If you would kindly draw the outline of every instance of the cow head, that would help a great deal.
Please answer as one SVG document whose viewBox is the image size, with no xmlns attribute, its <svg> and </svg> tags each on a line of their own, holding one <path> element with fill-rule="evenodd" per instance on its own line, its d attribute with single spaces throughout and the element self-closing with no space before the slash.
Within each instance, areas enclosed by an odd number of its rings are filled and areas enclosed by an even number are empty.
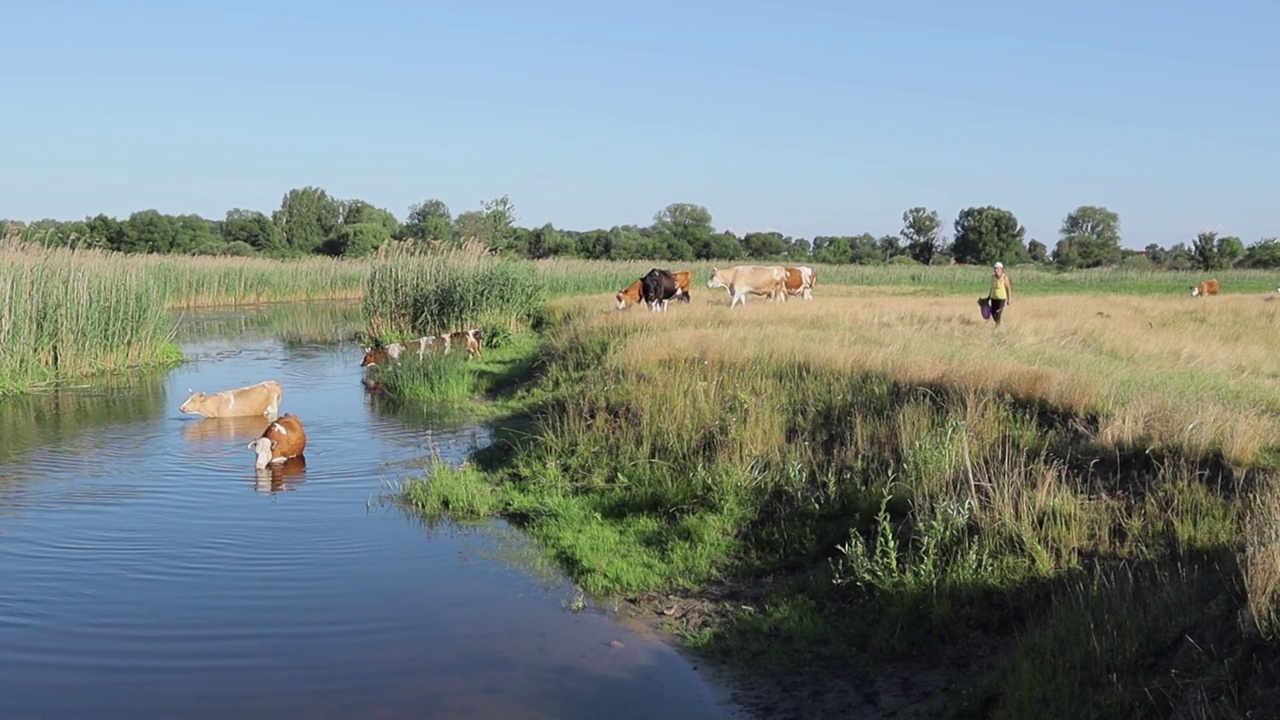
<svg viewBox="0 0 1280 720">
<path fill-rule="evenodd" d="M 198 393 L 189 388 L 190 395 L 179 407 L 179 412 L 191 414 L 199 412 L 199 408 L 204 404 L 206 394 L 202 392 Z"/>
<path fill-rule="evenodd" d="M 1191 291 L 1191 296 L 1196 297 L 1200 295 L 1201 290 L 1199 285 L 1194 285 L 1190 287 Z"/>
<path fill-rule="evenodd" d="M 376 365 L 381 361 L 385 362 L 387 353 L 385 349 L 379 348 L 365 348 L 365 354 L 360 365 L 362 367 L 367 367 Z"/>
<path fill-rule="evenodd" d="M 264 469 L 271 463 L 272 457 L 272 451 L 276 444 L 276 441 L 265 437 L 260 437 L 247 444 L 247 449 L 254 451 L 255 455 L 255 469 Z"/>
<path fill-rule="evenodd" d="M 727 283 L 717 268 L 713 267 L 712 269 L 712 273 L 707 283 L 707 288 L 727 287 Z"/>
</svg>

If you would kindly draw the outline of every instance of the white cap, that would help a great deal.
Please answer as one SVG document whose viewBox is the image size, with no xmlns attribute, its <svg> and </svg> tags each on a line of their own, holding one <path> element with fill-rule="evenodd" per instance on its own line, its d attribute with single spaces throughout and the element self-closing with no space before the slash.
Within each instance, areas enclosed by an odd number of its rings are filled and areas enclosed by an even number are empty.
<svg viewBox="0 0 1280 720">
<path fill-rule="evenodd" d="M 999 269 L 1004 267 L 1002 262 L 997 261 L 994 265 L 994 269 L 995 268 Z"/>
</svg>

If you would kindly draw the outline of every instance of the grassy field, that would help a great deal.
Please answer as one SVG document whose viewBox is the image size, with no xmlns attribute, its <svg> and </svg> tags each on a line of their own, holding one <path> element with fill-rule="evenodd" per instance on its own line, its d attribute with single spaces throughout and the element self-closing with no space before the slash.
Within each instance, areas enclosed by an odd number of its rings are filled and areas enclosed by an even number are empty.
<svg viewBox="0 0 1280 720">
<path fill-rule="evenodd" d="M 1092 294 L 1189 296 L 1191 286 L 1212 277 L 1220 279 L 1224 294 L 1274 293 L 1280 285 L 1280 271 L 1234 269 L 1210 272 L 1196 271 L 1168 271 L 1103 268 L 1063 272 L 1042 266 L 1027 265 L 1008 268 L 1017 294 L 1036 295 Z M 877 288 L 890 287 L 921 295 L 962 294 L 984 295 L 989 284 L 990 268 L 952 264 L 930 267 L 916 265 L 826 265 L 802 262 L 816 269 L 818 293 L 828 286 L 847 286 Z M 732 262 L 605 261 L 553 258 L 535 262 L 550 296 L 556 297 L 594 293 L 615 293 L 654 267 L 695 271 L 692 292 L 696 302 L 699 293 L 720 292 L 724 290 L 709 291 L 705 286 L 713 267 L 726 267 L 738 264 L 791 264 L 747 260 Z"/>
<path fill-rule="evenodd" d="M 171 366 L 182 359 L 174 340 L 174 310 L 251 303 L 360 297 L 369 265 L 316 258 L 285 262 L 258 259 L 161 256 L 132 256 L 95 250 L 72 250 L 5 241 L 0 247 L 0 395 L 28 392 L 42 387 L 131 368 Z"/>
<path fill-rule="evenodd" d="M 865 283 L 821 289 L 815 302 L 756 303 L 730 310 L 723 290 L 661 315 L 612 311 L 609 286 L 598 295 L 557 300 L 550 305 L 526 411 L 496 445 L 463 470 L 435 467 L 424 480 L 406 482 L 402 498 L 419 512 L 506 516 L 524 526 L 586 590 L 654 607 L 683 606 L 676 624 L 691 647 L 751 671 L 753 687 L 776 686 L 799 715 L 832 711 L 855 680 L 873 686 L 906 665 L 947 680 L 932 694 L 964 717 L 1206 717 L 1277 708 L 1277 582 L 1280 578 L 1280 373 L 1269 370 L 1280 303 L 1263 289 L 1211 298 L 1157 297 L 1140 274 L 1088 294 L 1026 292 L 1010 307 L 1000 330 L 981 320 L 975 301 L 986 275 L 951 294 Z M 545 263 L 538 272 L 581 278 L 581 267 Z"/>
</svg>

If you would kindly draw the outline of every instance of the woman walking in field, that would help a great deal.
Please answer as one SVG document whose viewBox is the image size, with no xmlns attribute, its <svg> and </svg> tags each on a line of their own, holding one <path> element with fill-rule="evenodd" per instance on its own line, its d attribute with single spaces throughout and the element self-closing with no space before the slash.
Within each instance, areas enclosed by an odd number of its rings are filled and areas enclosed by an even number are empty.
<svg viewBox="0 0 1280 720">
<path fill-rule="evenodd" d="M 1005 273 L 1003 263 L 996 261 L 991 282 L 991 286 L 988 298 L 990 303 L 991 316 L 997 327 L 1001 322 L 1002 312 L 1006 305 L 1012 303 L 1012 289 L 1010 277 Z"/>
</svg>

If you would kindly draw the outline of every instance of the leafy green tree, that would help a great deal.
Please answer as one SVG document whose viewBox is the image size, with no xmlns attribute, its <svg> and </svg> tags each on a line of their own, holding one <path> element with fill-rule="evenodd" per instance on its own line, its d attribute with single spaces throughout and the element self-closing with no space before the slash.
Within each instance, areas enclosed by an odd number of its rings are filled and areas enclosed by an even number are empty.
<svg viewBox="0 0 1280 720">
<path fill-rule="evenodd" d="M 788 245 L 787 239 L 780 233 L 775 231 L 761 232 L 747 233 L 741 241 L 742 254 L 749 258 L 756 259 L 764 259 L 781 257 L 786 253 Z"/>
<path fill-rule="evenodd" d="M 262 212 L 236 208 L 228 211 L 222 225 L 222 239 L 228 243 L 242 242 L 262 253 L 277 254 L 283 252 L 285 248 L 283 236 L 279 228 Z"/>
<path fill-rule="evenodd" d="M 1065 267 L 1097 267 L 1115 264 L 1121 260 L 1123 254 L 1120 247 L 1119 214 L 1099 206 L 1080 206 L 1065 217 L 1059 232 L 1062 239 L 1066 244 L 1059 243 L 1060 252 L 1055 251 L 1055 262 Z"/>
<path fill-rule="evenodd" d="M 453 219 L 448 207 L 443 201 L 433 198 L 410 206 L 410 210 L 404 229 L 408 237 L 432 242 L 453 243 L 457 237 Z"/>
<path fill-rule="evenodd" d="M 309 254 L 321 252 L 326 242 L 333 236 L 340 224 L 341 208 L 339 201 L 331 197 L 322 189 L 310 186 L 291 190 L 283 197 L 280 208 L 273 215 L 273 221 L 281 231 L 285 246 L 291 254 Z"/>
<path fill-rule="evenodd" d="M 173 249 L 173 243 L 177 230 L 177 224 L 173 217 L 161 213 L 153 209 L 134 212 L 123 224 L 124 228 L 123 245 L 119 249 L 129 252 L 144 253 L 167 253 Z"/>
<path fill-rule="evenodd" d="M 1119 248 L 1121 238 L 1119 233 L 1120 221 L 1118 214 L 1104 207 L 1084 205 L 1077 208 L 1065 217 L 1059 234 L 1064 237 L 1086 235 L 1108 245 Z"/>
<path fill-rule="evenodd" d="M 116 250 L 124 250 L 125 240 L 124 224 L 114 218 L 101 213 L 86 222 L 89 233 L 87 245 L 91 246 Z"/>
<path fill-rule="evenodd" d="M 884 261 L 886 262 L 899 255 L 903 254 L 904 250 L 901 239 L 897 236 L 893 235 L 885 235 L 877 240 L 877 246 Z"/>
<path fill-rule="evenodd" d="M 942 225 L 938 213 L 923 207 L 914 207 L 904 212 L 902 217 L 903 223 L 902 236 L 906 243 L 907 250 L 912 258 L 925 265 L 931 265 L 941 249 L 943 241 L 940 234 Z"/>
<path fill-rule="evenodd" d="M 505 195 L 494 200 L 482 203 L 481 209 L 477 211 L 467 211 L 457 216 L 454 221 L 454 231 L 458 242 L 480 242 L 495 252 L 515 251 L 516 240 L 514 206 L 508 197 Z"/>
<path fill-rule="evenodd" d="M 1148 257 L 1155 265 L 1162 265 L 1168 260 L 1168 252 L 1162 248 L 1159 244 L 1151 243 L 1144 248 Z"/>
<path fill-rule="evenodd" d="M 1028 256 L 1023 241 L 1025 230 L 1018 222 L 1015 215 L 1010 211 L 992 206 L 966 208 L 960 212 L 954 224 L 955 238 L 953 245 L 953 256 L 958 263 L 988 264 L 1000 261 L 1010 264 L 1026 260 Z"/>
<path fill-rule="evenodd" d="M 344 224 L 338 227 L 334 234 L 324 245 L 324 254 L 346 257 L 362 257 L 372 254 L 384 243 L 391 239 L 391 234 L 384 223 L 374 221 L 352 224 Z"/>
<path fill-rule="evenodd" d="M 655 236 L 665 247 L 662 257 L 669 260 L 692 260 L 695 256 L 705 259 L 710 257 L 711 245 L 710 241 L 713 231 L 711 213 L 703 206 L 687 203 L 672 203 L 655 215 L 652 227 Z"/>
<path fill-rule="evenodd" d="M 1264 238 L 1253 244 L 1246 251 L 1242 263 L 1246 267 L 1260 269 L 1273 269 L 1280 268 L 1280 240 L 1274 237 Z"/>
<path fill-rule="evenodd" d="M 1218 247 L 1218 240 L 1216 231 L 1200 232 L 1193 242 L 1192 259 L 1195 266 L 1202 270 L 1211 270 L 1219 268 Z"/>
<path fill-rule="evenodd" d="M 576 253 L 577 245 L 573 240 L 557 229 L 550 223 L 546 223 L 545 225 L 531 232 L 525 253 L 527 257 L 538 259 L 556 256 L 570 256 Z"/>
<path fill-rule="evenodd" d="M 809 240 L 802 238 L 797 238 L 791 240 L 788 244 L 785 253 L 787 259 L 798 262 L 810 260 L 812 256 L 812 246 Z"/>
<path fill-rule="evenodd" d="M 732 233 L 726 231 L 713 234 L 708 238 L 706 247 L 703 251 L 704 259 L 729 260 L 737 260 L 743 257 L 744 251 L 741 241 Z"/>
<path fill-rule="evenodd" d="M 1047 246 L 1036 238 L 1029 242 L 1027 247 L 1029 259 L 1034 262 L 1039 263 L 1047 263 L 1049 259 Z"/>
<path fill-rule="evenodd" d="M 1239 237 L 1233 236 L 1218 238 L 1217 245 L 1217 260 L 1219 269 L 1223 269 L 1232 267 L 1244 257 L 1246 251 L 1243 243 Z"/>
<path fill-rule="evenodd" d="M 857 264 L 878 264 L 883 262 L 882 253 L 877 239 L 869 233 L 864 233 L 849 239 L 850 257 L 850 262 Z"/>
<path fill-rule="evenodd" d="M 360 200 L 341 201 L 341 224 L 346 225 L 352 225 L 372 223 L 383 226 L 387 231 L 388 237 L 394 237 L 400 234 L 401 226 L 397 218 L 389 211 Z"/>
</svg>

